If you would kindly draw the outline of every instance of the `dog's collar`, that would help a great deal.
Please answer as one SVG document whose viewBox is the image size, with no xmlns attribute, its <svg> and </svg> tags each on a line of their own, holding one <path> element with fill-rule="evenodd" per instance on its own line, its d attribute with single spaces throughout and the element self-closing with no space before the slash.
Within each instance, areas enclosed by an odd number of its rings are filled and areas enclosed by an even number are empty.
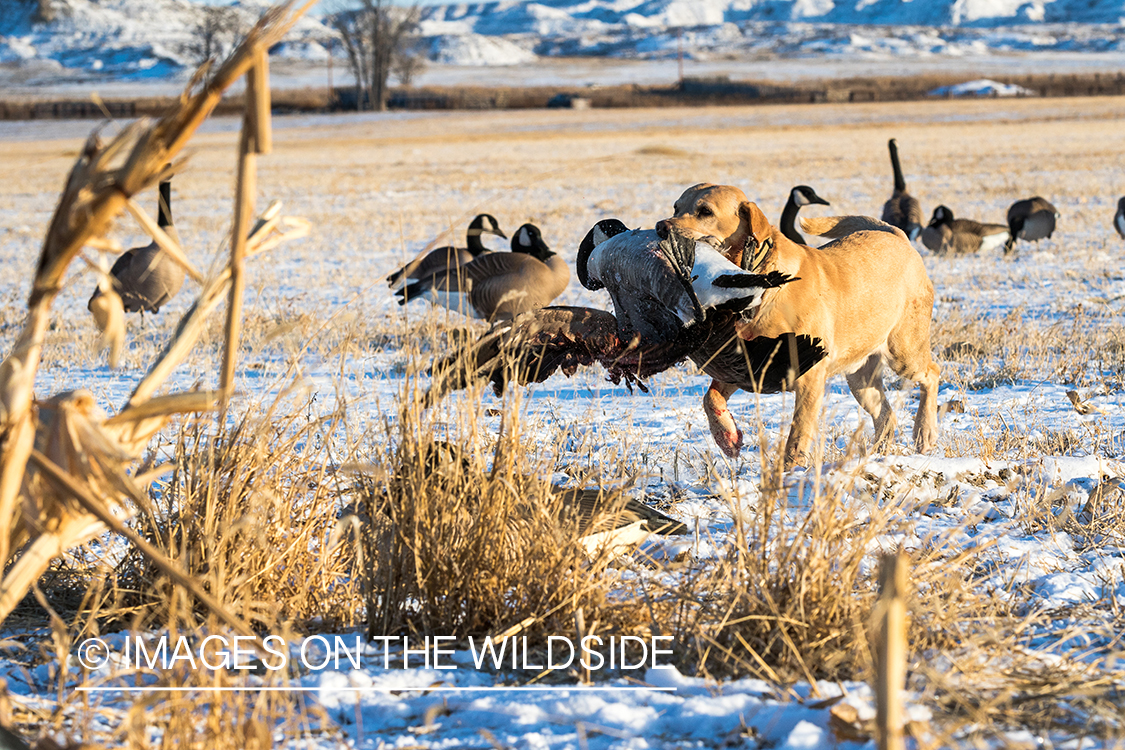
<svg viewBox="0 0 1125 750">
<path fill-rule="evenodd" d="M 774 243 L 772 236 L 767 236 L 764 240 L 760 241 L 753 233 L 749 233 L 745 242 L 742 255 L 742 268 L 747 271 L 752 272 L 759 268 L 766 256 L 773 247 Z"/>
</svg>

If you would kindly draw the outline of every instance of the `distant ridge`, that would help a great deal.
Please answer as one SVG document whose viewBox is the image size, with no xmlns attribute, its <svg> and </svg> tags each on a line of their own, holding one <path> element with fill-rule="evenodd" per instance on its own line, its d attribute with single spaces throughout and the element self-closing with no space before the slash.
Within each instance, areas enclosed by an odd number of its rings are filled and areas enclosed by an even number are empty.
<svg viewBox="0 0 1125 750">
<path fill-rule="evenodd" d="M 771 0 L 504 0 L 495 2 L 424 6 L 420 30 L 429 60 L 448 65 L 528 65 L 543 56 L 603 56 L 632 59 L 666 59 L 682 53 L 692 60 L 812 57 L 863 58 L 964 57 L 1045 52 L 1125 52 L 1125 4 L 1118 0 Z M 0 87 L 7 79 L 30 83 L 80 75 L 130 80 L 182 78 L 198 60 L 190 49 L 194 28 L 201 23 L 204 6 L 185 0 L 51 0 L 52 22 L 33 24 L 31 1 L 0 0 Z M 287 42 L 270 53 L 286 59 L 324 61 L 333 33 L 325 17 L 302 18 Z M 241 0 L 232 6 L 247 26 L 270 4 L 264 0 Z M 336 44 L 336 59 L 343 65 L 342 48 Z"/>
</svg>

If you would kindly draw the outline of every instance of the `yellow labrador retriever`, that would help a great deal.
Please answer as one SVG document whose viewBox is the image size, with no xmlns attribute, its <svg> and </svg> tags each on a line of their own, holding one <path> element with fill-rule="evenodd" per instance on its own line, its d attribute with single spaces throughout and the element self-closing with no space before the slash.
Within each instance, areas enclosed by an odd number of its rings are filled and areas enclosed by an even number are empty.
<svg viewBox="0 0 1125 750">
<path fill-rule="evenodd" d="M 766 292 L 756 315 L 738 328 L 744 340 L 792 332 L 820 338 L 829 355 L 795 382 L 795 412 L 785 448 L 785 466 L 808 463 L 828 377 L 843 372 L 855 399 L 873 418 L 877 448 L 892 440 L 897 422 L 883 388 L 881 363 L 885 358 L 896 373 L 920 383 L 921 396 L 913 427 L 915 446 L 922 453 L 934 448 L 938 434 L 936 405 L 940 371 L 930 355 L 930 328 L 934 291 L 921 259 L 901 230 L 869 217 L 851 216 L 802 219 L 803 231 L 835 240 L 819 249 L 796 244 L 771 225 L 759 208 L 737 187 L 701 184 L 688 188 L 674 204 L 674 216 L 657 223 L 657 231 L 664 236 L 672 228 L 689 236 L 721 238 L 729 260 L 758 274 L 776 270 L 799 279 Z M 714 380 L 703 401 L 715 442 L 731 458 L 739 454 L 743 437 L 727 408 L 727 399 L 739 388 Z"/>
</svg>

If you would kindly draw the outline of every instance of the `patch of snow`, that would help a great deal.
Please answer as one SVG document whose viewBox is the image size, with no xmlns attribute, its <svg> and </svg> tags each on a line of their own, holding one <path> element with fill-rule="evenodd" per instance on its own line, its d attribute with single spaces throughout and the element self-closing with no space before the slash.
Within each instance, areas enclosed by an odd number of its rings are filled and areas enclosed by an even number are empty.
<svg viewBox="0 0 1125 750">
<path fill-rule="evenodd" d="M 434 37 L 430 43 L 430 59 L 440 63 L 452 65 L 505 66 L 519 65 L 533 62 L 538 58 L 535 54 L 513 42 L 501 37 L 493 37 L 476 34 L 462 34 L 460 35 Z"/>
<path fill-rule="evenodd" d="M 929 96 L 963 97 L 967 96 L 988 97 L 1034 96 L 1036 92 L 1015 84 L 1006 84 L 988 79 L 979 79 L 954 85 L 938 87 L 928 92 Z"/>
</svg>

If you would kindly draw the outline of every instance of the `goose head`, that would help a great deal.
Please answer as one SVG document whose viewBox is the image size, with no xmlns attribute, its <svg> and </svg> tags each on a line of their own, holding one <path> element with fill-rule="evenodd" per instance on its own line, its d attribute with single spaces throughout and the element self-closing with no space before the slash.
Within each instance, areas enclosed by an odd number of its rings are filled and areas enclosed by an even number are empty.
<svg viewBox="0 0 1125 750">
<path fill-rule="evenodd" d="M 934 211 L 928 226 L 935 227 L 952 222 L 954 218 L 953 212 L 946 205 L 939 205 Z"/>
<path fill-rule="evenodd" d="M 605 287 L 599 280 L 590 277 L 588 266 L 590 258 L 596 247 L 613 236 L 629 231 L 625 224 L 616 218 L 599 220 L 590 230 L 581 242 L 578 251 L 576 263 L 576 268 L 579 279 L 584 288 L 595 291 Z"/>
<path fill-rule="evenodd" d="M 483 234 L 492 234 L 507 239 L 507 236 L 501 229 L 496 218 L 490 214 L 485 213 L 477 216 L 471 222 L 467 231 L 467 236 L 479 236 Z"/>
<path fill-rule="evenodd" d="M 830 203 L 817 195 L 811 187 L 804 185 L 800 185 L 792 188 L 790 198 L 794 203 L 798 207 L 814 204 L 824 205 L 828 206 Z"/>
<path fill-rule="evenodd" d="M 524 253 L 544 262 L 555 254 L 550 249 L 543 239 L 539 228 L 533 224 L 525 223 L 513 235 L 511 241 L 511 251 Z"/>
</svg>

